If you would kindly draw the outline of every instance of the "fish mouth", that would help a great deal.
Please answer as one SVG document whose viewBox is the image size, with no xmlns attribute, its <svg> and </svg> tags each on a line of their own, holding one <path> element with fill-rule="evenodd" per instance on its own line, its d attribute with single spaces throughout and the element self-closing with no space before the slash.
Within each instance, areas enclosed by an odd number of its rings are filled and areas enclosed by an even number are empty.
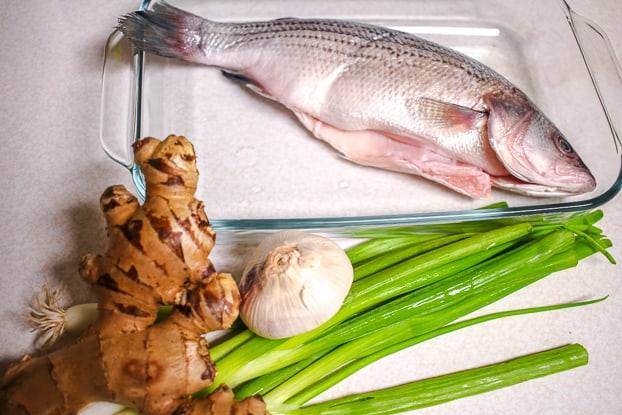
<svg viewBox="0 0 622 415">
<path fill-rule="evenodd" d="M 567 166 L 563 168 L 546 175 L 532 175 L 528 177 L 506 165 L 506 167 L 511 175 L 511 180 L 508 176 L 501 178 L 497 178 L 499 183 L 503 183 L 505 186 L 497 186 L 532 196 L 571 196 L 590 192 L 594 190 L 596 186 L 596 181 L 594 177 L 587 169 L 579 168 L 572 169 Z"/>
<path fill-rule="evenodd" d="M 568 197 L 590 192 L 596 187 L 596 181 L 586 182 L 580 185 L 575 184 L 559 185 L 554 185 L 531 182 L 521 180 L 513 176 L 505 176 L 501 177 L 491 177 L 492 186 L 502 189 L 529 196 L 540 197 Z"/>
<path fill-rule="evenodd" d="M 553 180 L 549 177 L 541 176 L 533 178 L 522 177 L 520 174 L 510 171 L 511 176 L 493 177 L 491 179 L 493 186 L 503 189 L 530 196 L 543 197 L 560 197 L 573 196 L 590 192 L 596 188 L 596 181 L 592 174 L 587 170 L 575 170 L 570 174 L 567 172 L 560 176 L 561 180 Z"/>
</svg>

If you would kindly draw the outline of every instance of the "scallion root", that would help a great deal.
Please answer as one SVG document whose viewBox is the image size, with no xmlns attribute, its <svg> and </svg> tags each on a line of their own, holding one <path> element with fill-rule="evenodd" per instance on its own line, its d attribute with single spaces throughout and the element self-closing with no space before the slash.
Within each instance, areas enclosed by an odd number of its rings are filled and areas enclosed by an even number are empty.
<svg viewBox="0 0 622 415">
<path fill-rule="evenodd" d="M 61 303 L 63 295 L 63 289 L 61 286 L 54 288 L 44 285 L 42 291 L 38 296 L 34 298 L 34 302 L 24 315 L 32 327 L 32 331 L 38 333 L 38 339 L 37 343 L 40 348 L 49 348 L 58 341 L 65 332 L 76 335 L 80 334 L 97 318 L 97 304 L 93 303 L 86 303 L 66 308 Z"/>
</svg>

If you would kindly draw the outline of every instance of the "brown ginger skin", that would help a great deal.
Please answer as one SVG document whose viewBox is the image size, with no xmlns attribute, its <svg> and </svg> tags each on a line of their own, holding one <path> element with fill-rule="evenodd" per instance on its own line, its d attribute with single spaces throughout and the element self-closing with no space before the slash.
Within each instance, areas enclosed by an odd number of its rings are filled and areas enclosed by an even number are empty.
<svg viewBox="0 0 622 415">
<path fill-rule="evenodd" d="M 265 414 L 265 405 L 259 396 L 236 402 L 229 388 L 222 386 L 204 400 L 189 400 L 190 395 L 212 384 L 216 373 L 203 333 L 228 328 L 237 319 L 240 296 L 232 275 L 216 272 L 208 256 L 214 245 L 215 237 L 201 202 L 194 198 L 198 179 L 194 150 L 187 138 L 171 135 L 162 141 L 149 137 L 134 144 L 135 160 L 141 167 L 146 183 L 146 197 L 143 205 L 122 186 L 110 186 L 102 195 L 100 204 L 107 223 L 108 245 L 104 255 L 86 254 L 80 264 L 80 275 L 92 285 L 98 299 L 99 317 L 92 327 L 73 344 L 41 357 L 26 357 L 8 369 L 0 381 L 0 413 L 10 415 L 76 414 L 86 405 L 95 401 L 110 401 L 137 408 L 145 415 L 176 414 Z M 174 310 L 164 322 L 154 325 L 157 311 L 162 305 L 175 305 Z"/>
</svg>

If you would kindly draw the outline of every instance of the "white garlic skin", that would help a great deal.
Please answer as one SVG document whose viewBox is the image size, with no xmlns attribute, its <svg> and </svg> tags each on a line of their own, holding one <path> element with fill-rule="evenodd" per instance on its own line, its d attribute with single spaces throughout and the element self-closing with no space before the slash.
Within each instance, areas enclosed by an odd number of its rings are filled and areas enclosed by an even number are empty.
<svg viewBox="0 0 622 415">
<path fill-rule="evenodd" d="M 318 235 L 297 231 L 281 231 L 265 238 L 253 252 L 240 281 L 240 291 L 242 298 L 240 309 L 240 316 L 249 329 L 261 336 L 273 339 L 285 338 L 306 332 L 319 326 L 328 320 L 338 311 L 351 287 L 353 279 L 353 270 L 351 262 L 342 248 L 332 240 Z"/>
</svg>

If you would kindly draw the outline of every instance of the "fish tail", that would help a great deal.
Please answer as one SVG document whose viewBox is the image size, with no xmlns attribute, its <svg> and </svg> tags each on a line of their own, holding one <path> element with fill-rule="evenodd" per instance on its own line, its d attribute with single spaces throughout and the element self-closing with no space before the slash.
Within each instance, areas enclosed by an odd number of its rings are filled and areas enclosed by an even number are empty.
<svg viewBox="0 0 622 415">
<path fill-rule="evenodd" d="M 117 29 L 121 31 L 136 48 L 161 56 L 192 61 L 194 56 L 201 50 L 201 37 L 206 20 L 193 14 L 177 8 L 163 1 L 159 1 L 149 10 L 136 11 L 123 16 L 119 20 Z"/>
</svg>

